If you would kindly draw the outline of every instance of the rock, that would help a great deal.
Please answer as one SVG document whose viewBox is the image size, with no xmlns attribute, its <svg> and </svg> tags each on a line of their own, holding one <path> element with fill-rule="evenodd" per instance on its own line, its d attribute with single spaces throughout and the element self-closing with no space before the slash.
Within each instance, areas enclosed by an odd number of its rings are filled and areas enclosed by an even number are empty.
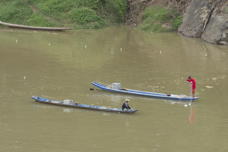
<svg viewBox="0 0 228 152">
<path fill-rule="evenodd" d="M 201 36 L 204 31 L 212 13 L 216 5 L 219 0 L 192 0 L 192 1 L 187 9 L 185 14 L 184 17 L 183 22 L 178 31 L 184 35 L 190 37 L 201 37 Z"/>
<path fill-rule="evenodd" d="M 227 2 L 223 1 L 225 2 L 219 4 L 216 8 L 212 15 L 204 32 L 202 36 L 202 39 L 208 42 L 216 44 L 221 44 L 223 45 L 228 44 L 228 2 L 226 1 Z"/>
<path fill-rule="evenodd" d="M 228 0 L 128 0 L 128 11 L 125 19 L 127 24 L 132 25 L 137 25 L 141 21 L 143 14 L 144 9 L 147 7 L 154 6 L 154 5 L 163 6 L 169 8 L 175 8 L 180 12 L 184 13 L 183 18 L 183 24 L 179 27 L 178 32 L 185 36 L 190 37 L 201 38 L 206 41 L 212 43 L 217 44 L 228 45 Z M 171 25 L 163 24 L 162 27 L 168 27 Z"/>
</svg>

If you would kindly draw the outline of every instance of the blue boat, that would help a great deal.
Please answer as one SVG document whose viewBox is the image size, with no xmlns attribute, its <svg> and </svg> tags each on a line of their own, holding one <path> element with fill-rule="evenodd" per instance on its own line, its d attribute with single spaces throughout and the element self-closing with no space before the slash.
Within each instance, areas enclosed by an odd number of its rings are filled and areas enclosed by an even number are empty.
<svg viewBox="0 0 228 152">
<path fill-rule="evenodd" d="M 121 93 L 135 95 L 150 97 L 163 99 L 172 100 L 189 101 L 193 101 L 199 99 L 198 97 L 193 97 L 184 95 L 180 95 L 168 94 L 163 93 L 149 92 L 136 90 L 128 89 L 118 88 L 114 88 L 111 86 L 107 86 L 97 82 L 92 82 L 91 84 L 98 88 L 102 90 L 111 92 L 116 93 Z"/>
<path fill-rule="evenodd" d="M 45 98 L 36 96 L 32 96 L 32 100 L 33 99 L 37 102 L 42 103 L 55 105 L 68 107 L 79 108 L 93 110 L 109 112 L 126 113 L 134 113 L 138 110 L 132 109 L 131 109 L 125 110 L 127 109 L 122 110 L 121 108 L 112 108 L 101 106 L 92 105 L 82 104 L 77 103 L 71 100 L 66 100 L 60 101 L 56 100 L 52 100 Z"/>
</svg>

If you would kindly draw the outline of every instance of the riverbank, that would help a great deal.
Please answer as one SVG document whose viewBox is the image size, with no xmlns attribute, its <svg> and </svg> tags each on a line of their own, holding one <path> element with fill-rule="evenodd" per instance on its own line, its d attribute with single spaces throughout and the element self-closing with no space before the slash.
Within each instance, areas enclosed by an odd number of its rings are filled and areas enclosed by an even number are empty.
<svg viewBox="0 0 228 152">
<path fill-rule="evenodd" d="M 157 32 L 170 31 L 176 31 L 182 21 L 181 12 L 176 8 L 171 3 L 167 5 L 168 0 L 162 1 L 157 0 L 156 2 L 149 0 L 134 0 L 136 1 L 128 0 L 115 0 L 111 1 L 107 0 L 68 0 L 64 1 L 58 0 L 44 0 L 36 1 L 28 0 L 24 1 L 16 0 L 10 0 L 6 1 L 0 1 L 0 21 L 9 23 L 26 25 L 35 26 L 55 26 L 59 27 L 63 26 L 72 27 L 75 29 L 81 29 L 83 28 L 88 29 L 101 28 L 106 27 L 112 25 L 119 24 L 138 25 L 142 30 L 149 31 Z"/>
<path fill-rule="evenodd" d="M 196 0 L 111 0 L 113 1 L 105 0 L 67 0 L 63 1 L 59 0 L 43 0 L 37 1 L 27 0 L 23 1 L 17 0 L 4 0 L 0 2 L 0 21 L 17 24 L 34 26 L 55 27 L 71 27 L 74 29 L 96 29 L 119 24 L 125 24 L 136 27 L 148 32 L 168 32 L 175 31 L 180 33 L 185 36 L 190 37 L 200 38 L 208 42 L 216 44 L 228 44 L 228 1 L 224 0 L 217 0 L 213 1 L 203 0 L 202 1 Z"/>
<path fill-rule="evenodd" d="M 100 28 L 111 25 L 116 24 L 123 23 L 127 8 L 127 0 L 116 0 L 112 1 L 106 0 L 64 0 L 66 1 L 58 0 L 42 0 L 36 1 L 28 0 L 24 1 L 16 0 L 5 0 L 0 2 L 0 20 L 4 22 L 26 25 L 35 26 L 55 26 L 59 27 L 64 26 L 72 27 L 76 29 L 80 29 L 84 28 L 87 29 L 94 28 L 92 29 Z"/>
</svg>

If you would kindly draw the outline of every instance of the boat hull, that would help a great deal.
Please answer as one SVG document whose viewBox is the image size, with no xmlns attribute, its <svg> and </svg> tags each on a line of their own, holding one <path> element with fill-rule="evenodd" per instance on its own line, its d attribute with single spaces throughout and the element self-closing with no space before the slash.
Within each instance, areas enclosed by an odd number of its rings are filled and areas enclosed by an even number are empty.
<svg viewBox="0 0 228 152">
<path fill-rule="evenodd" d="M 149 92 L 136 90 L 128 89 L 114 89 L 107 87 L 107 86 L 100 83 L 94 82 L 91 83 L 91 84 L 100 89 L 106 91 L 114 93 L 120 93 L 134 95 L 149 97 L 154 98 L 164 99 L 168 100 L 172 100 L 189 101 L 194 101 L 200 98 L 196 97 L 192 97 L 183 95 L 165 94 L 163 93 Z"/>
<path fill-rule="evenodd" d="M 24 29 L 31 30 L 35 30 L 50 31 L 60 31 L 71 30 L 71 28 L 67 27 L 45 27 L 29 26 L 25 25 L 13 24 L 0 21 L 0 25 L 2 25 L 12 28 Z"/>
<path fill-rule="evenodd" d="M 54 105 L 61 106 L 76 108 L 86 109 L 91 110 L 102 111 L 109 112 L 126 113 L 134 113 L 138 110 L 133 109 L 127 110 L 123 110 L 119 108 L 110 108 L 102 106 L 90 105 L 77 103 L 73 101 L 69 100 L 57 101 L 59 100 L 51 100 L 46 98 L 35 96 L 33 96 L 32 99 L 33 99 L 37 102 L 41 103 Z"/>
</svg>

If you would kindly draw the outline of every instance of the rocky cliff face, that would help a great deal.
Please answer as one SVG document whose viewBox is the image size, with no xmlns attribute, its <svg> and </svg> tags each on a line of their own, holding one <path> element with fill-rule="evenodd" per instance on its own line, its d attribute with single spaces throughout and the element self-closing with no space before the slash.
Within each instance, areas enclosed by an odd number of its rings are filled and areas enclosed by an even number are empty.
<svg viewBox="0 0 228 152">
<path fill-rule="evenodd" d="M 202 35 L 202 39 L 211 43 L 222 44 L 228 44 L 228 1 L 226 0 L 223 1 L 219 3 L 218 4 L 212 13 L 212 14 L 208 23 Z"/>
<path fill-rule="evenodd" d="M 183 13 L 183 22 L 178 31 L 185 36 L 190 37 L 202 38 L 204 40 L 211 43 L 218 44 L 228 44 L 228 0 L 128 0 L 128 13 L 126 19 L 126 23 L 135 25 L 140 22 L 142 12 L 146 7 L 154 5 L 161 5 L 165 7 L 170 7 L 174 8 Z"/>
<path fill-rule="evenodd" d="M 188 7 L 185 14 L 184 15 L 183 24 L 179 27 L 179 32 L 186 36 L 190 37 L 194 37 L 201 38 L 206 41 L 211 43 L 218 44 L 228 44 L 228 1 L 226 0 L 192 0 L 192 1 Z"/>
</svg>

